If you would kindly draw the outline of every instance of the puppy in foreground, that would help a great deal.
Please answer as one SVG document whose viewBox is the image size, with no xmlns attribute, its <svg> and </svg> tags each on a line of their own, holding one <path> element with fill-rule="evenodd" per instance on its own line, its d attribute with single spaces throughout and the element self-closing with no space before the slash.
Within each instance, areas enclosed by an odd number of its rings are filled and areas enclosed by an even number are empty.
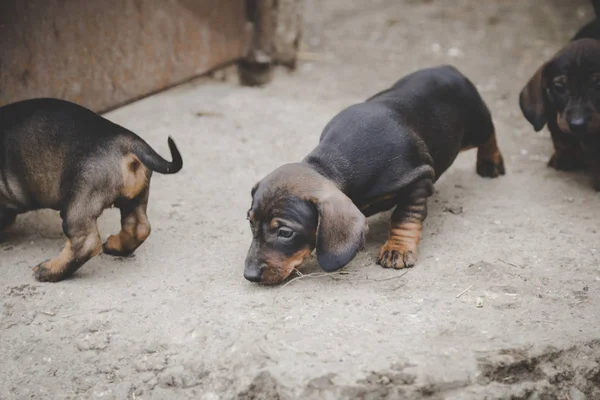
<svg viewBox="0 0 600 400">
<path fill-rule="evenodd" d="M 497 145 L 491 115 L 473 84 L 452 66 L 445 66 L 418 71 L 405 77 L 393 86 L 362 103 L 348 107 L 333 118 L 324 129 L 319 144 L 302 162 L 284 165 L 269 174 L 252 189 L 252 204 L 248 213 L 253 239 L 246 259 L 244 277 L 250 281 L 270 284 L 281 283 L 316 248 L 317 260 L 324 271 L 333 272 L 347 265 L 363 246 L 368 228 L 366 217 L 394 208 L 389 236 L 379 253 L 377 263 L 387 268 L 413 267 L 417 259 L 417 248 L 421 235 L 422 223 L 427 214 L 427 199 L 433 192 L 433 184 L 452 163 L 461 150 L 478 148 L 476 172 L 483 177 L 496 177 L 505 173 L 503 159 Z"/>
<path fill-rule="evenodd" d="M 177 173 L 182 167 L 182 158 L 173 140 L 169 138 L 169 146 L 173 161 L 169 162 L 160 157 L 150 146 L 135 134 L 81 106 L 59 99 L 32 99 L 0 107 L 0 231 L 11 225 L 19 214 L 38 209 L 48 208 L 60 211 L 63 231 L 67 238 L 65 246 L 58 256 L 34 267 L 36 280 L 57 282 L 69 276 L 103 249 L 105 253 L 117 256 L 129 255 L 145 241 L 150 233 L 150 225 L 146 213 L 152 171 L 164 174 Z M 118 234 L 110 236 L 103 247 L 96 222 L 103 210 L 113 206 L 120 208 L 122 229 Z"/>
<path fill-rule="evenodd" d="M 555 151 L 547 165 L 556 169 L 567 171 L 587 168 L 592 179 L 592 184 L 596 191 L 600 191 L 600 39 L 600 29 L 591 29 L 587 26 L 581 29 L 572 41 L 539 68 L 520 93 L 520 107 L 525 117 L 532 125 L 535 131 L 540 131 L 546 124 L 550 131 Z M 594 38 L 586 37 L 588 35 L 598 35 Z"/>
</svg>

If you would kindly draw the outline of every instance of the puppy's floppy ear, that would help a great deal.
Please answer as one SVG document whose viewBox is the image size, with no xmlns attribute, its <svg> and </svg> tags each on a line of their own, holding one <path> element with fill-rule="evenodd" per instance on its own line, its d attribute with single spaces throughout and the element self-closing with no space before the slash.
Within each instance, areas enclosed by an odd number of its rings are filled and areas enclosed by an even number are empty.
<svg viewBox="0 0 600 400">
<path fill-rule="evenodd" d="M 521 110 L 526 119 L 532 124 L 536 132 L 541 130 L 546 123 L 545 96 L 546 85 L 543 79 L 543 73 L 547 64 L 543 64 L 536 72 L 527 84 L 522 90 L 519 97 L 519 102 Z"/>
<path fill-rule="evenodd" d="M 250 220 L 251 214 L 252 209 L 254 205 L 254 197 L 258 188 L 260 182 L 258 182 L 252 187 L 251 192 L 251 197 L 252 199 L 250 208 L 247 212 L 247 219 Z"/>
<path fill-rule="evenodd" d="M 258 188 L 260 182 L 257 183 L 252 187 L 251 192 L 251 197 L 253 198 Z"/>
<path fill-rule="evenodd" d="M 335 187 L 330 187 L 323 190 L 321 194 L 312 200 L 319 212 L 319 219 L 316 238 L 316 251 L 318 261 L 322 269 L 328 272 L 333 272 L 343 267 L 350 262 L 363 247 L 368 229 L 366 218 L 345 194 Z"/>
</svg>

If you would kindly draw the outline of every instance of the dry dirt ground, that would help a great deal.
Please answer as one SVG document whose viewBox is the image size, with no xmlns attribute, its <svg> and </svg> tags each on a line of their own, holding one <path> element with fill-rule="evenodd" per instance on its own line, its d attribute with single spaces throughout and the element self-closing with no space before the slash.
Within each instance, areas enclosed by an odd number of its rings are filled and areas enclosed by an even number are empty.
<svg viewBox="0 0 600 400">
<path fill-rule="evenodd" d="M 316 1 L 307 1 L 304 59 L 295 73 L 279 70 L 273 83 L 263 88 L 242 88 L 230 79 L 201 79 L 111 112 L 107 117 L 137 132 L 163 154 L 167 154 L 166 137 L 173 134 L 184 154 L 185 169 L 176 176 L 154 176 L 149 211 L 154 233 L 133 258 L 117 259 L 102 255 L 85 265 L 72 279 L 56 284 L 36 284 L 30 268 L 60 251 L 63 242 L 58 214 L 47 211 L 23 215 L 0 241 L 0 399 L 463 399 L 600 399 L 600 280 L 598 238 L 600 203 L 584 175 L 557 172 L 545 166 L 552 149 L 547 131 L 536 135 L 523 118 L 516 103 L 519 90 L 536 68 L 593 15 L 585 0 Z M 241 272 L 251 233 L 245 219 L 251 185 L 280 164 L 299 160 L 314 147 L 325 123 L 343 107 L 362 100 L 417 68 L 453 63 L 476 83 L 492 111 L 509 174 L 499 180 L 483 180 L 474 173 L 475 152 L 464 153 L 438 182 L 425 226 L 419 265 L 408 271 L 383 270 L 373 262 L 386 234 L 388 214 L 371 219 L 368 244 L 342 274 L 300 279 L 285 286 L 265 287 L 245 282 Z M 111 209 L 99 222 L 103 236 L 119 229 L 119 215 Z M 304 272 L 319 271 L 313 259 Z"/>
</svg>

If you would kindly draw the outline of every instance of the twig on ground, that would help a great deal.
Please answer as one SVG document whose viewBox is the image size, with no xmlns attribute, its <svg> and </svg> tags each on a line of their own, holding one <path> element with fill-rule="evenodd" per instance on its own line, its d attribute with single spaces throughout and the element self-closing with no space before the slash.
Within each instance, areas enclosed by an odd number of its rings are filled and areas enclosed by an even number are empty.
<svg viewBox="0 0 600 400">
<path fill-rule="evenodd" d="M 316 273 L 304 274 L 296 269 L 293 270 L 297 277 L 291 279 L 287 282 L 281 286 L 280 290 L 295 281 L 307 278 L 314 278 L 329 277 L 333 279 L 337 275 L 354 275 L 354 273 L 349 271 L 344 270 L 330 273 L 322 273 L 318 272 Z M 376 282 L 382 282 L 399 279 L 405 276 L 410 270 L 406 270 L 405 272 L 399 275 L 390 278 L 378 279 L 371 279 L 367 277 L 366 280 L 370 280 Z"/>
<path fill-rule="evenodd" d="M 330 273 L 322 273 L 318 272 L 316 273 L 304 274 L 295 268 L 292 272 L 296 274 L 296 277 L 292 278 L 287 282 L 280 287 L 273 299 L 273 303 L 277 298 L 281 290 L 291 283 L 302 279 L 309 278 L 316 278 L 329 277 L 334 280 L 340 280 L 334 277 L 337 275 L 354 275 L 355 273 L 348 271 L 344 270 Z M 390 278 L 378 279 L 370 279 L 367 275 L 366 280 L 377 282 L 384 282 L 399 279 L 405 276 L 410 270 L 406 270 L 406 271 L 399 275 Z M 396 290 L 406 285 L 406 281 L 400 285 L 394 288 L 393 290 Z"/>
<path fill-rule="evenodd" d="M 291 283 L 295 281 L 307 278 L 315 278 L 328 277 L 332 277 L 336 275 L 350 275 L 351 273 L 347 271 L 340 271 L 329 273 L 321 273 L 317 272 L 317 273 L 304 274 L 295 268 L 294 271 L 296 273 L 296 277 L 291 279 L 283 285 L 281 286 L 280 290 L 282 289 Z"/>
<path fill-rule="evenodd" d="M 405 272 L 397 276 L 391 277 L 392 278 L 376 279 L 369 279 L 376 282 L 381 282 L 393 280 L 401 278 L 406 275 L 409 271 L 410 270 L 406 270 Z"/>
<path fill-rule="evenodd" d="M 457 295 L 456 298 L 459 298 L 469 291 L 469 290 L 473 288 L 474 285 L 470 285 L 470 286 Z"/>
<path fill-rule="evenodd" d="M 103 308 L 105 309 L 94 310 L 90 310 L 90 312 L 80 312 L 68 314 L 63 315 L 62 318 L 68 318 L 73 316 L 77 316 L 85 314 L 89 314 L 91 312 L 97 312 L 95 313 L 100 314 L 107 313 L 113 311 L 123 313 L 123 309 L 119 308 Z"/>
<path fill-rule="evenodd" d="M 498 261 L 499 261 L 506 264 L 517 268 L 521 268 L 522 269 L 523 267 L 519 265 L 512 263 L 506 261 L 502 259 L 498 259 Z"/>
<path fill-rule="evenodd" d="M 50 316 L 56 316 L 56 313 L 48 311 L 38 311 L 39 313 Z"/>
</svg>

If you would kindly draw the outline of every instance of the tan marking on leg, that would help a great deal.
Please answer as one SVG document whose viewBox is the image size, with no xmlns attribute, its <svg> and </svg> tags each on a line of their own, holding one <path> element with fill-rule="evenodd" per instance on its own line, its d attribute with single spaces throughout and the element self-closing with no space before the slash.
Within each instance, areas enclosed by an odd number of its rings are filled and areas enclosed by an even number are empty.
<svg viewBox="0 0 600 400">
<path fill-rule="evenodd" d="M 495 164 L 499 163 L 501 158 L 501 154 L 497 145 L 496 135 L 491 135 L 487 142 L 482 145 L 478 147 L 478 159 L 490 161 Z"/>
<path fill-rule="evenodd" d="M 386 243 L 381 247 L 377 263 L 385 268 L 389 268 L 400 269 L 406 267 L 411 267 L 415 265 L 417 260 L 418 246 L 421 237 L 422 227 L 422 223 L 427 215 L 427 198 L 431 193 L 432 189 L 431 185 L 431 181 L 423 181 L 416 186 L 406 199 L 407 203 L 399 204 L 392 214 L 390 232 Z"/>
<path fill-rule="evenodd" d="M 505 168 L 502 155 L 497 144 L 496 135 L 494 134 L 490 136 L 487 142 L 479 146 L 477 156 L 477 172 L 480 176 L 487 177 L 497 177 L 505 174 Z"/>
<path fill-rule="evenodd" d="M 387 268 L 399 269 L 413 266 L 416 262 L 418 250 L 418 245 L 420 241 L 422 229 L 422 224 L 419 222 L 406 222 L 391 228 L 389 236 L 385 244 L 381 247 L 378 259 L 380 265 Z"/>
<path fill-rule="evenodd" d="M 151 232 L 151 227 L 146 213 L 147 199 L 147 194 L 140 196 L 138 204 L 126 205 L 121 210 L 121 223 L 122 229 L 118 234 L 109 236 L 104 246 L 104 250 L 107 254 L 118 255 L 127 255 L 133 253 L 149 236 Z"/>
<path fill-rule="evenodd" d="M 59 275 L 63 273 L 66 267 L 68 262 L 72 260 L 74 256 L 73 255 L 71 241 L 67 239 L 65 245 L 59 255 L 45 263 L 44 266 L 47 270 L 49 275 Z"/>
<path fill-rule="evenodd" d="M 122 229 L 118 234 L 110 236 L 107 240 L 105 247 L 105 252 L 112 253 L 127 254 L 131 253 L 145 241 L 150 234 L 151 230 L 150 224 L 147 219 L 143 222 L 137 222 L 132 224 L 124 225 Z"/>
<path fill-rule="evenodd" d="M 128 153 L 122 160 L 121 165 L 123 177 L 123 187 L 121 191 L 121 195 L 129 199 L 133 199 L 147 186 L 148 180 L 147 174 L 148 170 L 134 154 Z"/>
<path fill-rule="evenodd" d="M 389 243 L 399 248 L 412 251 L 416 250 L 421 237 L 422 225 L 418 222 L 407 222 L 392 228 L 388 240 Z"/>
<path fill-rule="evenodd" d="M 37 279 L 41 281 L 47 281 L 54 282 L 62 280 L 71 274 L 87 261 L 101 252 L 101 241 L 97 231 L 83 238 L 75 239 L 75 245 L 72 240 L 67 239 L 64 247 L 57 257 L 40 264 L 34 268 L 34 273 Z"/>
</svg>

